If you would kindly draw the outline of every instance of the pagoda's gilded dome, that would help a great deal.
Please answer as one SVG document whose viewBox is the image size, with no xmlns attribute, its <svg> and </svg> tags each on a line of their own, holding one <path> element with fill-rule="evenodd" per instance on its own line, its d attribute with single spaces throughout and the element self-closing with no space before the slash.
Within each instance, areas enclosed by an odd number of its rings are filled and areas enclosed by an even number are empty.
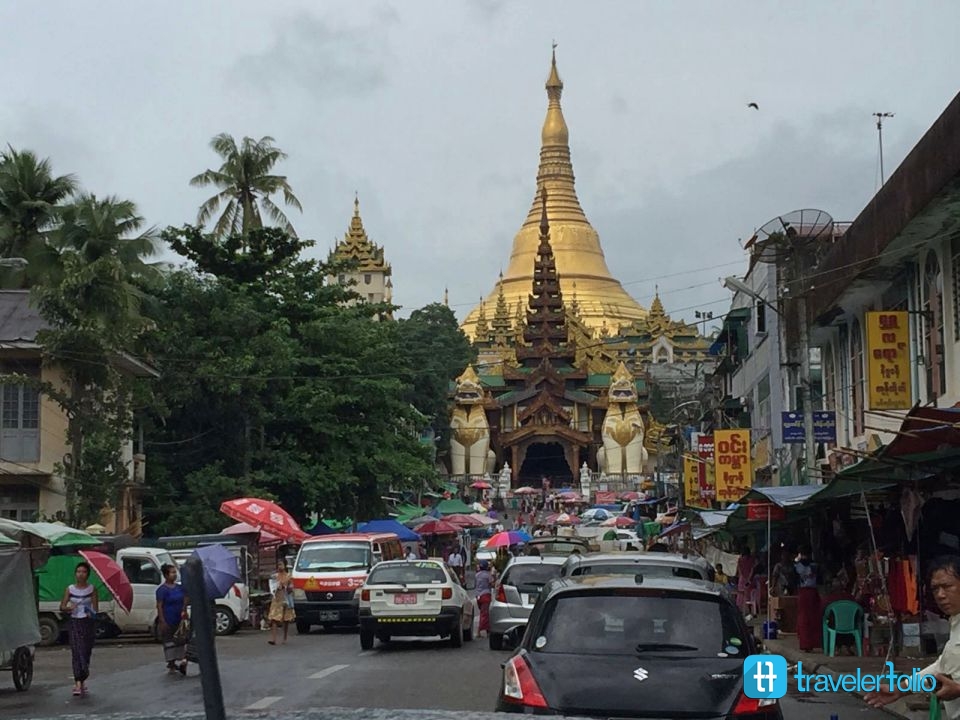
<svg viewBox="0 0 960 720">
<path fill-rule="evenodd" d="M 541 215 L 541 187 L 546 188 L 546 207 L 552 245 L 564 299 L 568 304 L 575 300 L 582 320 L 589 327 L 599 330 L 605 327 L 613 334 L 621 326 L 646 317 L 647 311 L 628 294 L 608 269 L 597 232 L 590 224 L 581 207 L 577 196 L 568 140 L 569 134 L 560 103 L 563 86 L 558 74 L 554 55 L 546 85 L 548 106 L 543 128 L 536 194 L 525 222 L 515 237 L 509 264 L 502 281 L 502 288 L 512 315 L 516 314 L 518 304 L 525 308 L 532 285 L 534 262 L 539 242 L 539 226 Z M 462 324 L 464 331 L 472 338 L 480 311 L 479 305 L 469 313 Z M 488 308 L 495 307 L 500 286 L 496 284 L 483 303 Z"/>
</svg>

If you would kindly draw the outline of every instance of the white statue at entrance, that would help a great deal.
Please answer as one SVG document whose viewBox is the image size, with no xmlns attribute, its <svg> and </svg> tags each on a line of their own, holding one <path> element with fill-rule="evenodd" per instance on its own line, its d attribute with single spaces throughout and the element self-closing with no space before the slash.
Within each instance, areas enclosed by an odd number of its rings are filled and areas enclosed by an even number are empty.
<svg viewBox="0 0 960 720">
<path fill-rule="evenodd" d="M 580 469 L 579 478 L 582 498 L 589 499 L 591 490 L 591 473 L 585 460 Z"/>
<path fill-rule="evenodd" d="M 480 475 L 493 472 L 496 457 L 490 447 L 490 429 L 483 403 L 484 393 L 479 377 L 471 365 L 457 380 L 457 387 L 454 400 L 455 404 L 450 421 L 451 432 L 451 471 L 453 475 Z"/>
<path fill-rule="evenodd" d="M 598 462 L 601 472 L 610 475 L 640 474 L 649 455 L 644 446 L 644 424 L 637 404 L 638 396 L 634 378 L 622 361 L 612 378 L 608 394 L 608 408 L 604 420 L 602 432 L 603 447 L 598 451 Z"/>
<path fill-rule="evenodd" d="M 511 488 L 512 482 L 512 472 L 508 462 L 505 462 L 499 474 L 498 483 L 498 494 L 504 498 Z"/>
</svg>

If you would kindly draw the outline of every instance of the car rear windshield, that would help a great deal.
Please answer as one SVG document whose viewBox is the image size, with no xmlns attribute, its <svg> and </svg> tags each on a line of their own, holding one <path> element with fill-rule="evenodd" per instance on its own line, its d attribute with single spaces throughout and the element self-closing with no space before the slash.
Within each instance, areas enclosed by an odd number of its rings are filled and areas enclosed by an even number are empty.
<svg viewBox="0 0 960 720">
<path fill-rule="evenodd" d="M 675 566 L 659 564 L 632 563 L 584 564 L 573 568 L 570 573 L 571 576 L 593 575 L 634 575 L 639 574 L 652 577 L 671 577 L 695 579 L 706 579 L 703 572 L 693 567 L 685 566 Z"/>
<path fill-rule="evenodd" d="M 361 570 L 369 568 L 371 564 L 371 552 L 369 543 L 336 543 L 330 542 L 303 546 L 297 558 L 295 570 L 302 572 L 328 572 Z"/>
<path fill-rule="evenodd" d="M 408 584 L 441 584 L 448 581 L 444 572 L 436 563 L 412 563 L 394 565 L 378 566 L 372 570 L 367 580 L 367 585 Z"/>
<path fill-rule="evenodd" d="M 645 595 L 620 593 L 559 595 L 546 607 L 533 637 L 532 652 L 598 655 L 629 655 L 642 656 L 664 652 L 716 657 L 719 652 L 732 657 L 745 656 L 749 653 L 733 608 L 711 597 L 702 598 L 670 594 Z"/>
<path fill-rule="evenodd" d="M 503 579 L 503 584 L 515 587 L 520 591 L 530 593 L 539 591 L 550 580 L 559 576 L 561 567 L 560 565 L 545 563 L 533 563 L 529 564 L 519 564 L 507 569 Z"/>
</svg>

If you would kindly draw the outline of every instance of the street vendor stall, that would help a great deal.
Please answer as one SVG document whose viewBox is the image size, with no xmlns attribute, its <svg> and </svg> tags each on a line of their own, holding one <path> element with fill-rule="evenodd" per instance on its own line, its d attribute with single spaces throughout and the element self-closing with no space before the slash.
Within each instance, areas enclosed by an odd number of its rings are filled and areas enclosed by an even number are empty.
<svg viewBox="0 0 960 720">
<path fill-rule="evenodd" d="M 10 670 L 15 688 L 20 691 L 26 691 L 32 683 L 35 646 L 41 641 L 37 610 L 37 598 L 32 569 L 45 561 L 49 551 L 47 544 L 34 536 L 27 536 L 21 541 L 0 533 L 0 588 L 4 588 L 0 595 L 0 649 L 0 670 Z"/>
</svg>

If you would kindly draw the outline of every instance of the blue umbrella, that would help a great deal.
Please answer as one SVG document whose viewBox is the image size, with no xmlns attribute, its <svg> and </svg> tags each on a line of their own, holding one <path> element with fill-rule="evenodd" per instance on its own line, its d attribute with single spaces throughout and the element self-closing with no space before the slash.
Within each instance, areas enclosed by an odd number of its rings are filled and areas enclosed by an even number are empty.
<svg viewBox="0 0 960 720">
<path fill-rule="evenodd" d="M 207 594 L 210 599 L 220 598 L 226 595 L 234 584 L 239 582 L 241 578 L 238 561 L 235 555 L 222 544 L 213 544 L 197 548 L 191 556 L 200 559 L 203 565 L 204 580 Z"/>
</svg>

